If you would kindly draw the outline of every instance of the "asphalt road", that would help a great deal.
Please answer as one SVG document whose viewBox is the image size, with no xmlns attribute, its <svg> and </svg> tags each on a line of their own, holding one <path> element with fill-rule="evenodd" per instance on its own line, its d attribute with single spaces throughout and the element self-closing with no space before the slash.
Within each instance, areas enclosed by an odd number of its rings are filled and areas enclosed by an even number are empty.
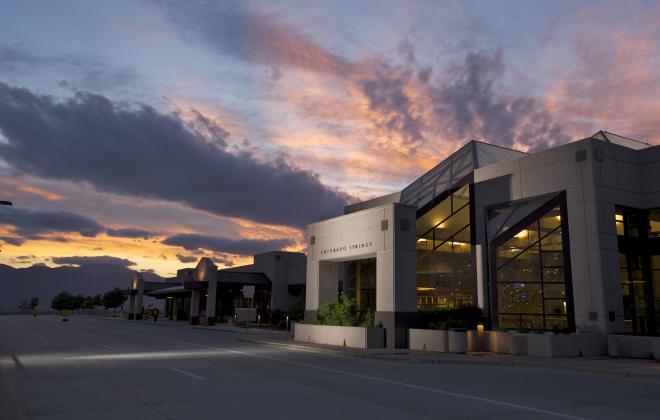
<svg viewBox="0 0 660 420">
<path fill-rule="evenodd" d="M 0 316 L 0 418 L 87 419 L 318 419 L 502 419 L 615 419 L 660 418 L 660 380 L 628 378 L 536 369 L 472 366 L 416 365 L 297 351 L 237 341 L 238 335 L 181 326 L 157 326 L 146 323 L 76 317 L 66 324 L 54 316 Z"/>
</svg>

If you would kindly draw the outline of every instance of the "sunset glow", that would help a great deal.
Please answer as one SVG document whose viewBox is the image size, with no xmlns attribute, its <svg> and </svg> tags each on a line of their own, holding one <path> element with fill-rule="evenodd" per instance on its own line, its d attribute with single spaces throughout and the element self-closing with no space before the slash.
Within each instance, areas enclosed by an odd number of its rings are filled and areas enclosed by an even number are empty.
<svg viewBox="0 0 660 420">
<path fill-rule="evenodd" d="M 305 251 L 305 224 L 339 215 L 344 205 L 397 191 L 473 138 L 524 151 L 538 151 L 606 129 L 653 144 L 660 144 L 660 2 L 537 2 L 519 1 L 379 2 L 191 2 L 126 0 L 114 2 L 8 2 L 0 15 L 0 199 L 13 201 L 13 207 L 0 208 L 0 264 L 23 268 L 39 263 L 54 267 L 66 257 L 112 257 L 128 260 L 127 267 L 168 277 L 206 255 L 222 267 L 251 263 L 253 254 L 274 249 Z"/>
</svg>

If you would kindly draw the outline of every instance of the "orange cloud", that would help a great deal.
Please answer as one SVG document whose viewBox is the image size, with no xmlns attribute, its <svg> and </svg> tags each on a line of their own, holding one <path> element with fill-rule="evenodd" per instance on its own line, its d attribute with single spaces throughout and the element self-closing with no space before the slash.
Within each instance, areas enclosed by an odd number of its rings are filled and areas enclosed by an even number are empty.
<svg viewBox="0 0 660 420">
<path fill-rule="evenodd" d="M 62 195 L 39 188 L 29 184 L 17 181 L 17 180 L 4 177 L 0 177 L 0 185 L 4 185 L 3 195 L 3 199 L 7 199 L 14 200 L 20 197 L 16 192 L 16 191 L 29 194 L 40 198 L 44 198 L 50 201 L 62 201 L 65 199 Z"/>
</svg>

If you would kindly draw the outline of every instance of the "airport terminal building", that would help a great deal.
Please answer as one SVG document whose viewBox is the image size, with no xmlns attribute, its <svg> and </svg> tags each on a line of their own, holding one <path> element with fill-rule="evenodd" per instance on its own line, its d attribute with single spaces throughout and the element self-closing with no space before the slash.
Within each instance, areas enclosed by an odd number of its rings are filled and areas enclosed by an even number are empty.
<svg viewBox="0 0 660 420">
<path fill-rule="evenodd" d="M 188 321 L 192 324 L 213 325 L 217 322 L 225 322 L 232 319 L 239 309 L 251 309 L 253 314 L 265 314 L 274 311 L 288 311 L 294 298 L 304 292 L 305 280 L 305 254 L 293 252 L 273 251 L 254 255 L 253 264 L 219 270 L 210 258 L 201 258 L 195 268 L 185 268 L 177 271 L 177 276 L 164 282 L 147 282 L 138 272 L 134 272 L 128 290 L 128 319 L 142 319 L 144 308 L 144 296 L 156 298 L 164 301 L 164 312 L 160 315 L 173 320 Z"/>
<path fill-rule="evenodd" d="M 314 319 L 320 304 L 336 301 L 340 291 L 356 299 L 359 311 L 375 310 L 376 322 L 387 328 L 387 341 L 404 347 L 407 327 L 414 324 L 419 309 L 479 305 L 489 317 L 490 328 L 659 335 L 660 331 L 660 148 L 603 131 L 590 137 L 531 155 L 477 141 L 471 141 L 398 193 L 345 207 L 344 215 L 309 225 L 307 235 L 306 319 Z"/>
</svg>

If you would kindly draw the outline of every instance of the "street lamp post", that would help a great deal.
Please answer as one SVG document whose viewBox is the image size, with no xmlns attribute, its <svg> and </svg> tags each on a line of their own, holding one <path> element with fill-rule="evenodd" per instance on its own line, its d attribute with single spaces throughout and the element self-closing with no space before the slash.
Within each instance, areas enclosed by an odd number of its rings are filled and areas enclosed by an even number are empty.
<svg viewBox="0 0 660 420">
<path fill-rule="evenodd" d="M 0 200 L 0 205 L 12 206 L 12 202 L 8 201 L 6 201 Z"/>
</svg>

